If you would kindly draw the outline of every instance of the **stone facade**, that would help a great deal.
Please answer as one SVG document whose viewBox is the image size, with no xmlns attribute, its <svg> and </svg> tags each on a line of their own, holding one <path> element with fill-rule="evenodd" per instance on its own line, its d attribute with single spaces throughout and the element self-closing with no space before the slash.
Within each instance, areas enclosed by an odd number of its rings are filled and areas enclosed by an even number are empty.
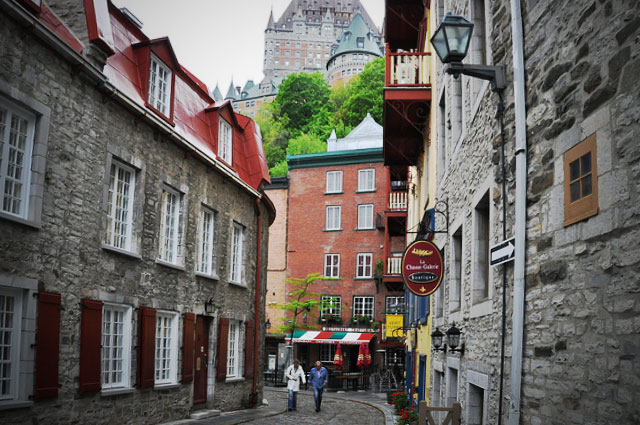
<svg viewBox="0 0 640 425">
<path fill-rule="evenodd" d="M 192 313 L 210 324 L 208 356 L 204 367 L 208 367 L 205 406 L 226 410 L 252 405 L 253 399 L 261 400 L 262 378 L 257 374 L 257 394 L 253 394 L 253 377 L 216 381 L 218 327 L 221 318 L 236 320 L 243 326 L 248 322 L 263 324 L 269 222 L 273 213 L 266 202 L 255 203 L 262 195 L 240 179 L 220 171 L 182 139 L 112 96 L 96 83 L 97 73 L 72 62 L 81 60 L 61 38 L 43 42 L 39 23 L 33 24 L 33 30 L 25 30 L 25 22 L 33 18 L 18 13 L 18 2 L 3 0 L 0 12 L 0 100 L 36 115 L 35 141 L 32 162 L 33 181 L 38 181 L 38 172 L 44 176 L 41 186 L 32 185 L 30 211 L 38 210 L 39 219 L 20 219 L 3 213 L 0 219 L 0 290 L 21 291 L 23 344 L 20 354 L 20 392 L 14 402 L 0 402 L 1 422 L 14 424 L 41 423 L 154 423 L 185 418 L 194 407 L 194 384 L 183 377 L 183 313 Z M 131 314 L 131 362 L 127 366 L 130 385 L 118 390 L 100 390 L 79 395 L 81 350 L 82 299 L 90 299 L 129 307 Z M 172 371 L 175 375 L 172 384 L 138 389 L 138 311 L 142 306 L 176 314 L 178 339 Z M 43 292 L 61 294 L 57 397 L 33 401 L 34 381 L 40 374 L 34 366 L 37 309 L 34 294 Z M 132 250 L 116 249 L 104 243 L 110 166 L 116 159 L 135 168 Z M 158 260 L 162 211 L 162 194 L 166 186 L 182 194 L 183 212 L 178 222 L 182 233 L 181 263 L 174 265 Z M 196 271 L 202 204 L 216 211 L 215 270 L 208 277 Z M 239 285 L 229 282 L 234 222 L 244 227 L 243 272 Z M 85 21 L 83 9 L 72 8 L 70 27 Z M 254 348 L 259 370 L 263 369 L 262 343 Z M 258 341 L 264 341 L 264 328 L 260 326 Z M 258 264 L 260 268 L 260 285 L 256 280 Z M 82 43 L 86 43 L 86 35 L 80 31 Z M 261 309 L 255 311 L 256 298 Z M 83 2 L 68 2 L 73 7 Z M 237 358 L 244 363 L 244 354 Z"/>
<path fill-rule="evenodd" d="M 605 2 L 522 2 L 526 80 L 526 132 L 528 151 L 526 245 L 526 287 L 520 424 L 635 424 L 640 418 L 638 407 L 638 360 L 640 303 L 638 276 L 640 271 L 638 187 L 639 153 L 637 141 L 640 130 L 640 86 L 634 77 L 640 60 L 639 5 L 632 0 Z M 443 75 L 438 61 L 433 94 L 436 116 L 432 123 L 437 140 L 437 200 L 447 200 L 449 210 L 448 235 L 436 236 L 436 242 L 444 251 L 448 268 L 442 288 L 435 294 L 433 325 L 444 332 L 453 323 L 463 331 L 465 354 L 436 352 L 432 360 L 431 405 L 449 405 L 457 399 L 462 405 L 463 424 L 498 423 L 502 295 L 502 271 L 506 268 L 506 361 L 504 379 L 503 424 L 512 412 L 509 408 L 512 312 L 513 262 L 489 269 L 487 248 L 503 240 L 499 123 L 495 117 L 497 99 L 485 81 Z M 434 29 L 447 11 L 466 17 L 477 25 L 467 62 L 505 65 L 508 83 L 504 93 L 505 105 L 507 237 L 514 235 L 514 114 L 511 9 L 508 1 L 454 1 L 436 0 L 431 3 L 431 22 Z M 598 174 L 593 190 L 597 204 L 596 213 L 569 223 L 568 189 L 567 152 L 594 135 L 593 168 Z"/>
</svg>

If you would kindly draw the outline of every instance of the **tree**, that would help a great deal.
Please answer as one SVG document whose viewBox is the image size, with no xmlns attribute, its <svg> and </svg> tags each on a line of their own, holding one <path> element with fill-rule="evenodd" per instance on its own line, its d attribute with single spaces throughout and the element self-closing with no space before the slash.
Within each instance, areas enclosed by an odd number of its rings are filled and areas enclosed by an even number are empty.
<svg viewBox="0 0 640 425">
<path fill-rule="evenodd" d="M 282 317 L 286 324 L 278 328 L 282 332 L 290 333 L 292 339 L 294 330 L 298 327 L 297 320 L 298 316 L 302 314 L 309 313 L 320 305 L 319 294 L 311 291 L 311 287 L 316 284 L 319 280 L 323 280 L 319 273 L 312 273 L 303 278 L 290 278 L 286 279 L 287 283 L 294 286 L 288 296 L 289 303 L 277 305 L 278 307 L 286 312 L 291 312 L 293 317 Z M 303 323 L 300 327 L 307 329 L 315 328 L 315 326 Z"/>
<path fill-rule="evenodd" d="M 335 115 L 335 122 L 342 122 L 346 127 L 355 128 L 365 117 L 368 112 L 378 123 L 382 123 L 383 115 L 383 92 L 384 86 L 385 64 L 384 58 L 377 58 L 366 65 L 364 69 L 360 74 L 353 77 L 345 87 L 346 92 L 346 96 Z M 334 99 L 338 98 L 337 94 Z"/>
</svg>

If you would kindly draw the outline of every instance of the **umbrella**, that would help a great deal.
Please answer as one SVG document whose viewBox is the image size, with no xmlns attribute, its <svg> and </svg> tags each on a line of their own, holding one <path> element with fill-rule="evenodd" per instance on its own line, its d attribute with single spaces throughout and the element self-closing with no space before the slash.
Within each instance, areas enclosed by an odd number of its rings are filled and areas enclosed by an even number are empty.
<svg viewBox="0 0 640 425">
<path fill-rule="evenodd" d="M 337 371 L 342 369 L 343 361 L 340 342 L 339 344 L 338 342 L 336 349 L 335 356 L 334 354 L 333 364 L 337 366 L 336 367 Z"/>
<path fill-rule="evenodd" d="M 365 360 L 364 344 L 360 344 L 359 346 L 359 350 L 357 362 L 357 366 L 362 369 L 366 367 Z"/>
<path fill-rule="evenodd" d="M 368 343 L 364 343 L 363 345 L 364 359 L 364 367 L 368 367 L 371 365 L 372 361 L 371 354 L 369 349 L 369 345 Z"/>
</svg>

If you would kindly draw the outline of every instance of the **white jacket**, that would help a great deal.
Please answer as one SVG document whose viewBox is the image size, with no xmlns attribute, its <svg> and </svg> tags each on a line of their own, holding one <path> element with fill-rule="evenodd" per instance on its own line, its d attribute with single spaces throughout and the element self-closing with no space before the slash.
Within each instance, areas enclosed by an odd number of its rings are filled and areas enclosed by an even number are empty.
<svg viewBox="0 0 640 425">
<path fill-rule="evenodd" d="M 300 390 L 300 382 L 306 383 L 306 379 L 304 371 L 302 367 L 298 366 L 297 370 L 294 370 L 294 365 L 290 365 L 286 371 L 286 376 L 288 380 L 287 389 L 290 390 L 296 391 L 296 392 Z"/>
</svg>

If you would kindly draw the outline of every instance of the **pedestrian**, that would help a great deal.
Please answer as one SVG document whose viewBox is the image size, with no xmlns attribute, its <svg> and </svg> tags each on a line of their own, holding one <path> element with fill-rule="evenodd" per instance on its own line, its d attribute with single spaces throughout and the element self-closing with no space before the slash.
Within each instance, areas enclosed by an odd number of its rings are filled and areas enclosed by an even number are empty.
<svg viewBox="0 0 640 425">
<path fill-rule="evenodd" d="M 311 370 L 310 375 L 310 381 L 314 393 L 314 397 L 316 408 L 316 412 L 320 412 L 321 408 L 322 399 L 322 395 L 324 388 L 328 381 L 328 374 L 327 369 L 323 367 L 320 361 L 316 361 L 316 367 Z"/>
<path fill-rule="evenodd" d="M 297 394 L 300 389 L 300 381 L 305 384 L 306 380 L 304 370 L 300 365 L 298 359 L 295 359 L 293 364 L 288 367 L 286 372 L 286 376 L 288 380 L 287 386 L 288 392 L 288 411 L 297 410 Z"/>
</svg>

